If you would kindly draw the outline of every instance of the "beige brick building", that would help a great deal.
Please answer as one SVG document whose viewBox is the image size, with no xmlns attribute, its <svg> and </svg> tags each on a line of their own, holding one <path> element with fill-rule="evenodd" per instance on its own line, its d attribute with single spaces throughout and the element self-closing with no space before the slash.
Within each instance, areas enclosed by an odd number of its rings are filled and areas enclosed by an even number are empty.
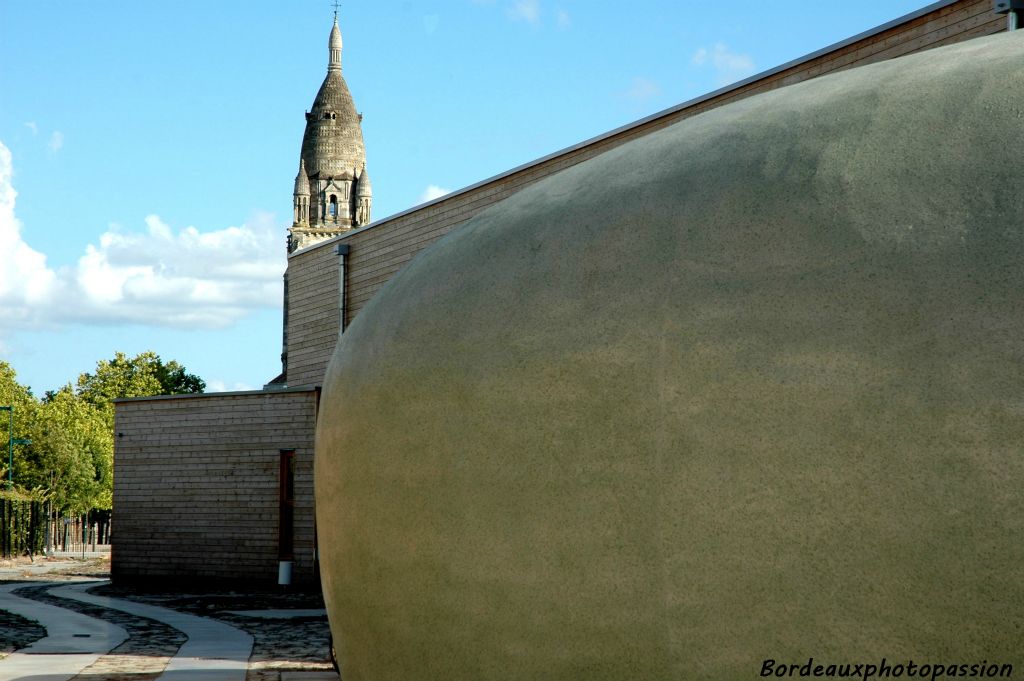
<svg viewBox="0 0 1024 681">
<path fill-rule="evenodd" d="M 341 38 L 336 25 L 331 31 L 329 73 L 309 115 L 293 197 L 295 206 L 285 283 L 283 372 L 263 391 L 125 400 L 117 403 L 115 462 L 113 575 L 118 581 L 149 577 L 246 579 L 271 583 L 278 578 L 279 560 L 292 560 L 295 582 L 315 583 L 312 466 L 313 435 L 319 386 L 339 334 L 376 292 L 421 250 L 484 209 L 532 183 L 635 138 L 736 99 L 833 72 L 1006 30 L 1006 18 L 993 12 L 992 0 L 944 0 L 837 44 L 390 217 L 369 223 L 370 190 L 358 117 L 340 73 Z"/>
<path fill-rule="evenodd" d="M 294 561 L 295 574 L 309 578 L 314 575 L 313 440 L 318 392 L 308 387 L 273 392 L 219 393 L 195 396 L 139 398 L 119 404 L 116 417 L 117 501 L 126 511 L 119 516 L 121 537 L 114 543 L 114 578 L 153 575 L 191 580 L 198 576 L 225 581 L 237 580 L 269 581 L 277 576 L 281 556 Z"/>
</svg>

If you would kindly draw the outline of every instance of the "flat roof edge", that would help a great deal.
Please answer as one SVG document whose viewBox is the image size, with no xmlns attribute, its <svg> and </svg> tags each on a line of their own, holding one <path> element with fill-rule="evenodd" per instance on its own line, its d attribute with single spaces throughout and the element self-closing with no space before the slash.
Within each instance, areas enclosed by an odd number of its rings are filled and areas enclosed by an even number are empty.
<svg viewBox="0 0 1024 681">
<path fill-rule="evenodd" d="M 168 395 L 161 395 L 120 398 L 113 400 L 114 404 L 162 400 L 195 399 L 226 397 L 269 395 L 309 392 L 314 392 L 320 387 L 315 385 L 299 386 L 267 390 L 230 391 L 201 393 L 191 393 Z"/>
</svg>

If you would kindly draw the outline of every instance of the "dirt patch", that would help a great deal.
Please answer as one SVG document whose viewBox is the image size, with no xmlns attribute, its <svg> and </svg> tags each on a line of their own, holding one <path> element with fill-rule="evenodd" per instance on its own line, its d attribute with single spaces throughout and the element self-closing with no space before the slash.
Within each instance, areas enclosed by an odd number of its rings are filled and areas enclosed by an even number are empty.
<svg viewBox="0 0 1024 681">
<path fill-rule="evenodd" d="M 70 556 L 52 557 L 36 556 L 31 559 L 27 556 L 0 560 L 0 583 L 15 581 L 56 581 L 84 577 L 96 579 L 108 579 L 110 574 L 110 555 L 83 558 Z"/>
</svg>

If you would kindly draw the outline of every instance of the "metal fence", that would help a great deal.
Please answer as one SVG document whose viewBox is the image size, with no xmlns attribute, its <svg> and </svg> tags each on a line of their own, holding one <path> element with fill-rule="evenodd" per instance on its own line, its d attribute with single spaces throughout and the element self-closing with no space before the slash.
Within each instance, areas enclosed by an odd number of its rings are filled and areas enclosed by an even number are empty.
<svg viewBox="0 0 1024 681">
<path fill-rule="evenodd" d="M 45 539 L 44 533 L 45 515 L 42 502 L 15 498 L 0 498 L 0 546 L 4 558 L 43 552 Z"/>
<path fill-rule="evenodd" d="M 48 554 L 55 552 L 95 551 L 109 545 L 111 534 L 110 511 L 92 511 L 80 516 L 64 516 L 51 512 L 46 502 L 30 499 L 16 493 L 0 492 L 0 554 L 5 558 Z"/>
<path fill-rule="evenodd" d="M 67 552 L 86 551 L 95 551 L 99 548 L 108 546 L 110 542 L 110 531 L 111 527 L 109 511 L 92 511 L 84 515 L 72 517 L 55 517 L 50 519 L 50 537 L 52 538 L 50 550 Z"/>
</svg>

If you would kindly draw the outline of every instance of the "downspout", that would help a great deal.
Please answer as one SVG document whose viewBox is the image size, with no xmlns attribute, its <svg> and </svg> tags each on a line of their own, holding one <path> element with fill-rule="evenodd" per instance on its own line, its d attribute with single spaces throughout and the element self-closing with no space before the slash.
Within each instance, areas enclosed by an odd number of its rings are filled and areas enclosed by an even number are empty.
<svg viewBox="0 0 1024 681">
<path fill-rule="evenodd" d="M 282 374 L 287 382 L 288 356 L 288 327 L 289 305 L 289 293 L 288 272 L 287 268 L 283 275 L 283 309 L 282 332 L 282 347 L 281 358 Z"/>
<path fill-rule="evenodd" d="M 347 257 L 350 252 L 350 244 L 338 244 L 335 249 L 335 254 L 339 255 L 339 263 L 338 267 L 339 275 L 339 282 L 338 286 L 339 292 L 339 336 L 343 333 L 346 327 L 346 317 L 347 313 L 346 302 L 346 271 Z"/>
</svg>

